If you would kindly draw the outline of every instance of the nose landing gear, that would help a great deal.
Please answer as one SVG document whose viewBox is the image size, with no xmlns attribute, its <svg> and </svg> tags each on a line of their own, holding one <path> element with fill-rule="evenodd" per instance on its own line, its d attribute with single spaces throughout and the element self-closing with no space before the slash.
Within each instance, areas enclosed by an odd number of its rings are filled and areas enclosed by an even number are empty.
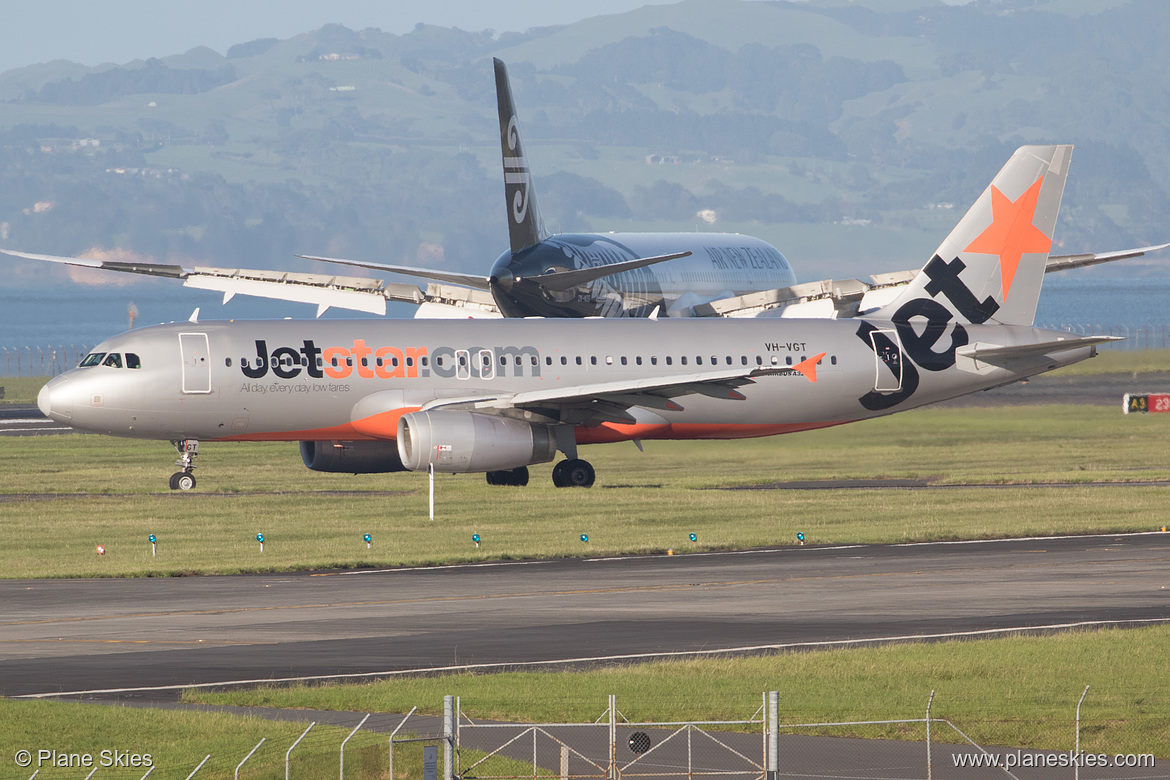
<svg viewBox="0 0 1170 780">
<path fill-rule="evenodd" d="M 182 470 L 170 476 L 169 485 L 170 489 L 187 491 L 193 489 L 196 485 L 196 480 L 192 472 L 195 468 L 194 461 L 198 453 L 198 440 L 183 439 L 172 442 L 181 457 L 174 463 Z"/>
</svg>

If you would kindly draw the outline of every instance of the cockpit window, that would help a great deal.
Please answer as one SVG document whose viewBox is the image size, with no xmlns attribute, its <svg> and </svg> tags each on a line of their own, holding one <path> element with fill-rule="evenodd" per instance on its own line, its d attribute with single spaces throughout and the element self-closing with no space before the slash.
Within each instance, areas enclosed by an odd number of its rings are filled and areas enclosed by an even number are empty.
<svg viewBox="0 0 1170 780">
<path fill-rule="evenodd" d="M 116 368 L 122 368 L 122 357 L 120 353 L 110 353 L 103 362 L 102 365 L 104 366 Z"/>
<path fill-rule="evenodd" d="M 125 357 L 126 359 L 126 367 L 130 369 L 141 369 L 141 362 L 139 356 L 133 353 L 126 353 Z"/>
<path fill-rule="evenodd" d="M 106 355 L 104 352 L 100 353 L 95 352 L 89 354 L 83 359 L 79 365 L 79 367 L 89 367 L 99 365 Z"/>
</svg>

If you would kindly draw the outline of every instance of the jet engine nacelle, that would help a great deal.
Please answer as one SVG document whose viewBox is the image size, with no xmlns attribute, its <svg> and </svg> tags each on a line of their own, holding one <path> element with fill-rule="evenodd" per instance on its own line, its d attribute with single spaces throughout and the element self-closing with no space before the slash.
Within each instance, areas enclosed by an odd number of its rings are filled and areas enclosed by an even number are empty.
<svg viewBox="0 0 1170 780">
<path fill-rule="evenodd" d="M 528 423 L 510 418 L 459 411 L 435 411 L 404 414 L 399 421 L 397 435 L 398 453 L 405 468 L 415 471 L 425 471 L 432 463 L 436 472 L 457 473 L 506 470 L 552 460 L 556 453 L 555 437 L 550 426 Z"/>
<path fill-rule="evenodd" d="M 394 442 L 374 441 L 301 441 L 300 450 L 304 464 L 310 469 L 323 472 L 361 474 L 394 472 L 406 470 L 399 456 L 398 449 Z"/>
</svg>

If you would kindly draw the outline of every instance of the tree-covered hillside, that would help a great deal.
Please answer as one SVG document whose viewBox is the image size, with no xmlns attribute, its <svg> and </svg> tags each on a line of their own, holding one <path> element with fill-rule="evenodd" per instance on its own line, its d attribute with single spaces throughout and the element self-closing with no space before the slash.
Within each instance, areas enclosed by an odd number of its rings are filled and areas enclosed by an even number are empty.
<svg viewBox="0 0 1170 780">
<path fill-rule="evenodd" d="M 803 279 L 903 269 L 918 266 L 1019 143 L 1070 142 L 1078 145 L 1058 237 L 1061 252 L 1114 249 L 1162 240 L 1170 199 L 1169 5 L 1159 0 L 981 0 L 955 7 L 931 0 L 685 1 L 555 28 L 474 32 L 423 26 L 404 36 L 331 26 L 287 40 L 243 41 L 223 55 L 203 48 L 161 59 L 91 69 L 56 61 L 0 74 L 0 247 L 58 254 L 119 250 L 156 261 L 297 269 L 296 252 L 483 271 L 506 246 L 491 56 L 508 62 L 547 224 L 555 230 L 729 230 L 759 235 L 787 252 Z M 12 283 L 50 271 L 21 265 Z"/>
</svg>

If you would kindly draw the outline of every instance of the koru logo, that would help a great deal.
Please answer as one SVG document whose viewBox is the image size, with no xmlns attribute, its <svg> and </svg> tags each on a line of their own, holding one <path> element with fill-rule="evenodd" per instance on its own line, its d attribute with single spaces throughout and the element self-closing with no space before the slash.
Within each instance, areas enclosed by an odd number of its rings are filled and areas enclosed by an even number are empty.
<svg viewBox="0 0 1170 780">
<path fill-rule="evenodd" d="M 929 371 L 942 371 L 954 365 L 956 350 L 969 343 L 968 331 L 959 323 L 954 323 L 949 340 L 941 351 L 935 351 L 955 315 L 935 299 L 941 294 L 969 323 L 982 324 L 999 310 L 999 304 L 990 296 L 980 302 L 958 276 L 967 267 L 958 257 L 947 263 L 936 254 L 923 270 L 931 281 L 924 288 L 931 298 L 914 298 L 900 307 L 891 318 L 902 346 L 874 325 L 863 321 L 856 334 L 896 376 L 901 376 L 901 388 L 894 392 L 871 391 L 858 399 L 865 408 L 874 411 L 888 409 L 911 397 L 918 389 L 920 377 L 919 368 Z"/>
</svg>

